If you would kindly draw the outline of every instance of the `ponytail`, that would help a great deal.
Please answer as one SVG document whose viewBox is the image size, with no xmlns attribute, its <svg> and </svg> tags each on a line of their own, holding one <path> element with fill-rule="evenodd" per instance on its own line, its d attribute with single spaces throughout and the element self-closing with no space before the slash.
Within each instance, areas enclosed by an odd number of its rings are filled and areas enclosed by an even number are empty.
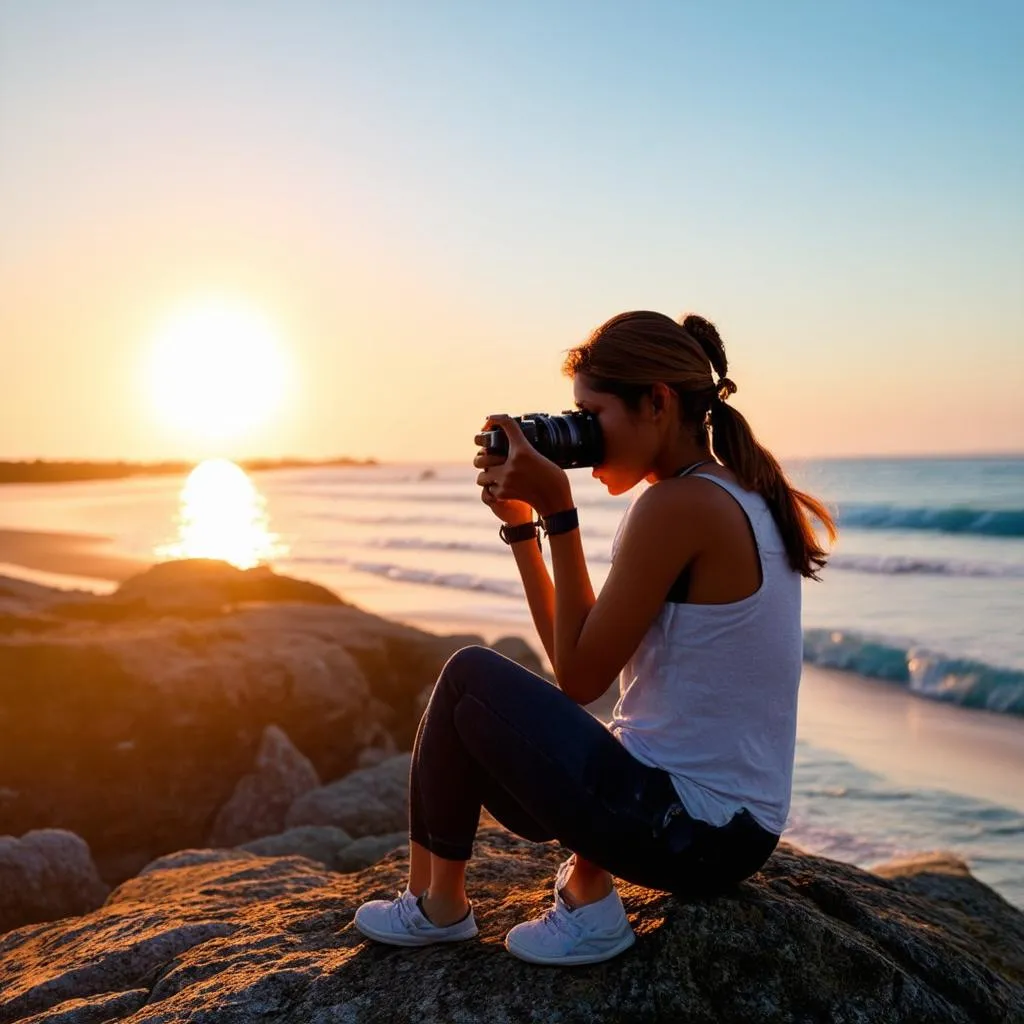
<svg viewBox="0 0 1024 1024">
<path fill-rule="evenodd" d="M 837 531 L 832 516 L 819 500 L 793 487 L 778 462 L 770 452 L 758 443 L 745 417 L 716 396 L 711 402 L 710 421 L 713 451 L 736 476 L 743 488 L 762 494 L 769 507 L 782 537 L 791 567 L 806 578 L 820 579 L 819 572 L 827 562 L 827 552 L 820 544 L 810 520 L 811 515 L 826 529 L 830 544 L 835 540 Z"/>
</svg>

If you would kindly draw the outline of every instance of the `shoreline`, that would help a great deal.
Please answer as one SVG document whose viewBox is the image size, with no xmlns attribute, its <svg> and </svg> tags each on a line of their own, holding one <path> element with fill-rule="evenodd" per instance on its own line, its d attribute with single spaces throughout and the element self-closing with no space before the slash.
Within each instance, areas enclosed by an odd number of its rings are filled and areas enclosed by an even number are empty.
<svg viewBox="0 0 1024 1024">
<path fill-rule="evenodd" d="M 40 484 L 119 480 L 136 477 L 149 477 L 173 475 L 186 475 L 205 459 L 199 458 L 194 460 L 170 460 L 153 463 L 137 463 L 121 461 L 49 460 L 0 460 L 0 484 Z M 230 460 L 247 472 L 259 472 L 279 469 L 337 467 L 373 467 L 381 464 L 376 460 L 340 456 L 326 459 L 269 458 L 235 459 Z"/>
<path fill-rule="evenodd" d="M 131 557 L 117 551 L 111 538 L 100 535 L 0 528 L 0 564 L 46 574 L 55 579 L 63 577 L 116 584 L 150 567 L 151 562 Z"/>
</svg>

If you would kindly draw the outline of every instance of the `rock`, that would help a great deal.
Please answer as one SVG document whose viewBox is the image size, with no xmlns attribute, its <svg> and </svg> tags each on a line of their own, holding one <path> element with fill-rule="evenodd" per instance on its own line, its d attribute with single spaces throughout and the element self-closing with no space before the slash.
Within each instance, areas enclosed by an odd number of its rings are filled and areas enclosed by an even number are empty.
<svg viewBox="0 0 1024 1024">
<path fill-rule="evenodd" d="M 79 590 L 60 589 L 12 577 L 0 576 L 0 611 L 14 616 L 23 615 L 30 617 L 53 607 L 56 603 L 67 602 L 93 603 L 97 598 L 92 592 Z"/>
<path fill-rule="evenodd" d="M 0 932 L 36 922 L 48 921 L 88 912 L 100 906 L 108 894 L 108 887 L 101 881 L 87 844 L 78 836 L 64 829 L 32 830 L 19 839 L 12 836 L 0 836 Z"/>
<path fill-rule="evenodd" d="M 537 653 L 533 649 L 525 640 L 518 636 L 508 636 L 499 639 L 490 645 L 492 649 L 532 672 L 546 678 L 550 678 L 551 674 L 545 667 Z"/>
<path fill-rule="evenodd" d="M 342 829 L 332 826 L 301 826 L 276 835 L 266 836 L 244 844 L 241 849 L 260 856 L 302 856 L 318 862 L 333 870 L 354 870 L 346 867 L 339 867 L 339 858 L 347 847 L 353 844 L 353 838 Z"/>
<path fill-rule="evenodd" d="M 343 829 L 354 837 L 375 836 L 398 831 L 407 827 L 410 754 L 406 753 L 389 759 L 373 767 L 352 772 L 340 780 L 310 791 L 296 800 L 288 811 L 286 822 L 289 828 L 305 825 L 332 825 Z"/>
<path fill-rule="evenodd" d="M 251 772 L 266 727 L 276 724 L 311 762 L 320 779 L 335 779 L 358 767 L 363 750 L 391 752 L 411 748 L 423 703 L 447 658 L 462 644 L 458 638 L 440 637 L 379 618 L 347 604 L 268 603 L 215 612 L 196 619 L 156 612 L 122 619 L 54 619 L 53 607 L 69 595 L 50 588 L 12 586 L 8 613 L 24 625 L 45 616 L 58 628 L 0 630 L 0 826 L 15 836 L 38 828 L 65 827 L 87 840 L 102 878 L 116 883 L 163 853 L 206 844 L 220 808 L 231 798 L 239 779 Z M 113 599 L 96 597 L 80 603 L 84 609 Z"/>
<path fill-rule="evenodd" d="M 390 734 L 381 737 L 377 745 L 362 750 L 356 758 L 356 768 L 367 768 L 375 766 L 399 753 Z"/>
<path fill-rule="evenodd" d="M 393 851 L 407 845 L 409 840 L 407 829 L 386 835 L 366 836 L 356 840 L 340 850 L 333 866 L 335 870 L 342 872 L 351 872 L 360 871 L 379 861 Z"/>
<path fill-rule="evenodd" d="M 161 871 L 171 871 L 206 864 L 255 859 L 254 855 L 240 848 L 232 849 L 193 849 L 178 851 L 156 859 L 142 868 L 138 873 L 138 877 Z"/>
<path fill-rule="evenodd" d="M 142 988 L 121 992 L 114 992 L 88 999 L 72 999 L 61 1003 L 49 1010 L 23 1019 L 23 1024 L 103 1024 L 128 1017 L 146 1003 L 149 996 L 149 990 Z"/>
<path fill-rule="evenodd" d="M 308 825 L 294 828 L 279 835 L 269 836 L 244 844 L 240 849 L 262 857 L 301 856 L 316 862 L 333 871 L 346 873 L 362 870 L 378 861 L 391 852 L 408 843 L 407 829 L 384 835 L 372 835 L 353 840 L 345 830 L 332 826 L 318 826 Z"/>
<path fill-rule="evenodd" d="M 115 606 L 127 605 L 152 611 L 194 613 L 197 608 L 219 609 L 225 605 L 247 602 L 297 602 L 335 605 L 345 603 L 327 588 L 310 582 L 277 575 L 267 565 L 244 570 L 216 559 L 183 559 L 159 563 L 122 583 L 108 603 Z"/>
<path fill-rule="evenodd" d="M 149 873 L 125 882 L 100 909 L 83 918 L 26 928 L 0 938 L 0 1024 L 55 1010 L 75 1000 L 102 1008 L 116 993 L 149 995 L 130 1017 L 133 1024 L 215 1021 L 219 1024 L 369 1022 L 652 1022 L 905 1022 L 911 1024 L 1008 1024 L 1024 1020 L 1024 948 L 1012 937 L 1022 915 L 972 878 L 973 901 L 992 917 L 991 937 L 977 938 L 974 919 L 945 902 L 902 888 L 915 874 L 892 880 L 783 846 L 760 874 L 725 897 L 689 904 L 634 885 L 619 886 L 638 939 L 634 948 L 607 963 L 560 970 L 537 968 L 509 956 L 501 942 L 509 927 L 548 909 L 553 871 L 565 852 L 555 844 L 532 844 L 497 829 L 481 831 L 468 878 L 482 936 L 468 942 L 409 951 L 368 942 L 350 925 L 354 911 L 366 899 L 392 897 L 405 883 L 407 860 L 403 850 L 358 874 L 338 875 L 300 858 L 218 860 Z"/>
<path fill-rule="evenodd" d="M 978 883 L 962 860 L 947 852 L 932 852 L 892 861 L 872 867 L 873 872 L 892 881 L 897 889 L 934 900 L 960 913 L 966 930 L 976 937 L 989 952 L 989 964 L 1003 973 L 1013 976 L 1016 970 L 1019 979 L 1021 953 L 1024 949 L 1024 916 L 991 889 Z"/>
<path fill-rule="evenodd" d="M 208 841 L 209 846 L 238 846 L 251 839 L 278 833 L 283 828 L 288 808 L 302 794 L 319 786 L 320 781 L 312 764 L 291 742 L 286 734 L 274 724 L 265 728 L 256 759 L 255 771 L 239 780 L 231 797 L 218 813 Z"/>
</svg>

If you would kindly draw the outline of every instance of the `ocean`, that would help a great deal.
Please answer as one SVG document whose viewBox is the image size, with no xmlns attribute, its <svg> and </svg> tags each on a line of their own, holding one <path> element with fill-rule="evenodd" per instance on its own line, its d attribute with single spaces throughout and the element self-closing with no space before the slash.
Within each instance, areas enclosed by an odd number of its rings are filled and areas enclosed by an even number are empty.
<svg viewBox="0 0 1024 1024">
<path fill-rule="evenodd" d="M 143 559 L 189 554 L 231 558 L 241 565 L 267 559 L 279 572 L 320 582 L 367 609 L 443 632 L 465 622 L 491 640 L 505 632 L 532 633 L 513 559 L 497 536 L 498 522 L 480 502 L 473 466 L 430 463 L 291 469 L 245 475 L 229 464 L 211 462 L 184 487 L 180 478 L 160 477 L 45 485 L 9 485 L 0 490 L 0 527 L 97 534 L 111 537 L 118 551 Z M 825 500 L 837 515 L 841 533 L 823 580 L 804 585 L 805 661 L 883 682 L 923 701 L 944 702 L 960 716 L 994 715 L 1024 732 L 1024 457 L 790 461 L 785 467 L 796 485 Z M 1024 807 L 992 803 L 950 788 L 909 787 L 885 772 L 800 738 L 789 837 L 804 847 L 864 865 L 918 850 L 949 849 L 967 858 L 977 875 L 1024 907 Z M 611 541 L 621 515 L 635 494 L 611 498 L 587 471 L 571 471 L 585 550 L 596 590 L 607 576 Z M 87 580 L 91 589 L 110 590 L 113 586 Z M 33 575 L 7 565 L 0 572 Z"/>
</svg>

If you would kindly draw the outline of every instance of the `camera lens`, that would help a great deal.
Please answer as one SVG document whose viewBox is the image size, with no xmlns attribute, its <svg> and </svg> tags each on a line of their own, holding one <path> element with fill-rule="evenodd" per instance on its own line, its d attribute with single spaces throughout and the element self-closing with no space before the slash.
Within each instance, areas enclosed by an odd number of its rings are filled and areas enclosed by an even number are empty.
<svg viewBox="0 0 1024 1024">
<path fill-rule="evenodd" d="M 536 417 L 538 441 L 535 445 L 541 453 L 563 468 L 580 468 L 599 464 L 603 454 L 602 438 L 596 416 L 587 412 L 572 410 L 558 415 L 543 415 Z"/>
<path fill-rule="evenodd" d="M 515 417 L 529 443 L 544 456 L 563 468 L 579 468 L 599 465 L 603 457 L 603 440 L 597 418 L 593 413 L 577 410 L 567 410 L 560 414 L 531 413 Z M 508 436 L 500 429 L 495 429 L 476 435 L 475 443 L 491 455 L 508 455 Z"/>
</svg>

